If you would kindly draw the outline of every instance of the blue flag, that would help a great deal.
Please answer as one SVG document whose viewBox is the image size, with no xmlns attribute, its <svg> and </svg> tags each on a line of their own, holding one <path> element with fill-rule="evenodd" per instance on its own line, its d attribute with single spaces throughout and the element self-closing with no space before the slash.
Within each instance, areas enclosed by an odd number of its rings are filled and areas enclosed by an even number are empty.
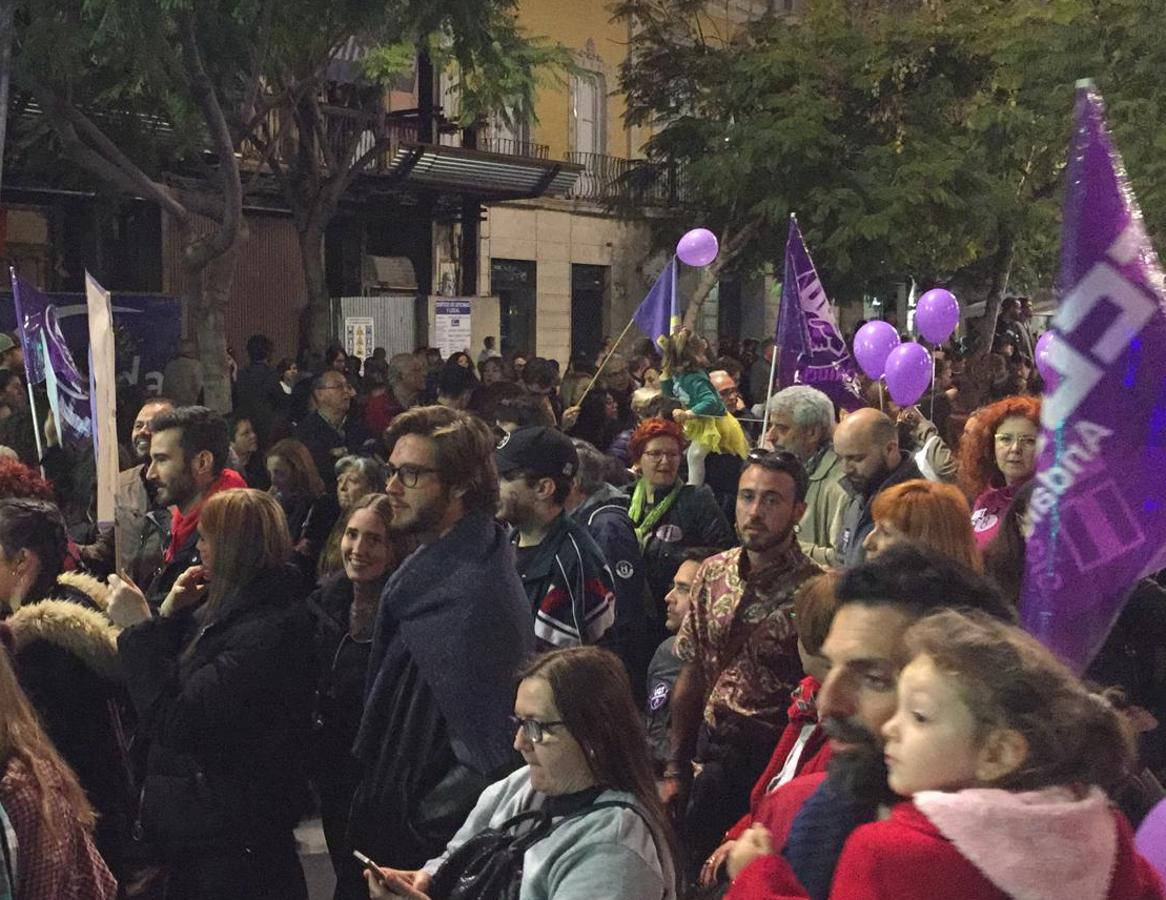
<svg viewBox="0 0 1166 900">
<path fill-rule="evenodd" d="M 795 217 L 791 215 L 786 249 L 781 301 L 775 343 L 780 353 L 779 384 L 783 387 L 799 384 L 813 387 L 828 395 L 837 407 L 853 410 L 863 406 L 859 391 L 858 373 L 853 359 L 839 331 L 834 313 L 806 247 Z"/>
<path fill-rule="evenodd" d="M 633 322 L 655 343 L 663 336 L 671 334 L 680 323 L 676 285 L 677 271 L 677 262 L 674 256 L 658 277 L 650 290 L 633 315 Z"/>
</svg>

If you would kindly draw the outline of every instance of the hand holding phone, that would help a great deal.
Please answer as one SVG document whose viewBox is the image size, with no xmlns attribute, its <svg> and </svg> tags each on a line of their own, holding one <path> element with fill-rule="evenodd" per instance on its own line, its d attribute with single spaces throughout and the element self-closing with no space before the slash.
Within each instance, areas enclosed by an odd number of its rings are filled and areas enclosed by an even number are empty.
<svg viewBox="0 0 1166 900">
<path fill-rule="evenodd" d="M 428 895 L 417 889 L 404 877 L 407 873 L 381 867 L 360 851 L 354 850 L 353 855 L 369 874 L 370 881 L 388 891 L 388 895 L 373 894 L 373 896 L 387 896 L 408 898 L 408 900 L 429 900 Z"/>
</svg>

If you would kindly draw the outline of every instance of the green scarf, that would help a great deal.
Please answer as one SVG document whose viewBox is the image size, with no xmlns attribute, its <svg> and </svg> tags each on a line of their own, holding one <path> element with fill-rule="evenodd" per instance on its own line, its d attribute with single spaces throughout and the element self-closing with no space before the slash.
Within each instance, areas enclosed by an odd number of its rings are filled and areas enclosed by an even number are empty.
<svg viewBox="0 0 1166 900">
<path fill-rule="evenodd" d="M 656 505 L 644 517 L 644 512 L 647 496 L 644 480 L 640 479 L 636 484 L 630 504 L 629 511 L 641 549 L 645 547 L 654 527 L 668 512 L 676 500 L 685 483 L 679 481 L 662 501 Z"/>
</svg>

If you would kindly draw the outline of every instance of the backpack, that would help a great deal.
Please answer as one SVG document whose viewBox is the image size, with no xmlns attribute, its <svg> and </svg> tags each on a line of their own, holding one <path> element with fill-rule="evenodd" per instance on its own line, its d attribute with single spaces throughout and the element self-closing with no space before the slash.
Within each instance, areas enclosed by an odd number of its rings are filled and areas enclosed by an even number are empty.
<svg viewBox="0 0 1166 900">
<path fill-rule="evenodd" d="M 519 813 L 494 828 L 488 828 L 472 837 L 450 855 L 433 876 L 428 893 L 432 900 L 519 900 L 526 851 L 568 821 L 582 817 L 596 810 L 614 807 L 628 808 L 644 819 L 643 813 L 633 804 L 614 800 L 594 803 L 553 822 L 549 813 L 541 809 Z M 521 834 L 517 832 L 527 823 L 533 823 L 530 829 Z M 645 817 L 645 822 L 656 839 Z"/>
</svg>

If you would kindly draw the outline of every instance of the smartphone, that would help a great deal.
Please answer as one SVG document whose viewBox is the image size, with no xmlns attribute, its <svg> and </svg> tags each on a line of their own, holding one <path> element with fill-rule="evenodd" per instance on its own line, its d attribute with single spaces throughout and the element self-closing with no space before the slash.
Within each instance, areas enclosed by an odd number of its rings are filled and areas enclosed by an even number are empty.
<svg viewBox="0 0 1166 900">
<path fill-rule="evenodd" d="M 394 886 L 389 882 L 376 863 L 364 854 L 357 850 L 353 850 L 353 855 L 356 859 L 366 870 L 370 872 L 378 883 L 386 887 Z"/>
</svg>

